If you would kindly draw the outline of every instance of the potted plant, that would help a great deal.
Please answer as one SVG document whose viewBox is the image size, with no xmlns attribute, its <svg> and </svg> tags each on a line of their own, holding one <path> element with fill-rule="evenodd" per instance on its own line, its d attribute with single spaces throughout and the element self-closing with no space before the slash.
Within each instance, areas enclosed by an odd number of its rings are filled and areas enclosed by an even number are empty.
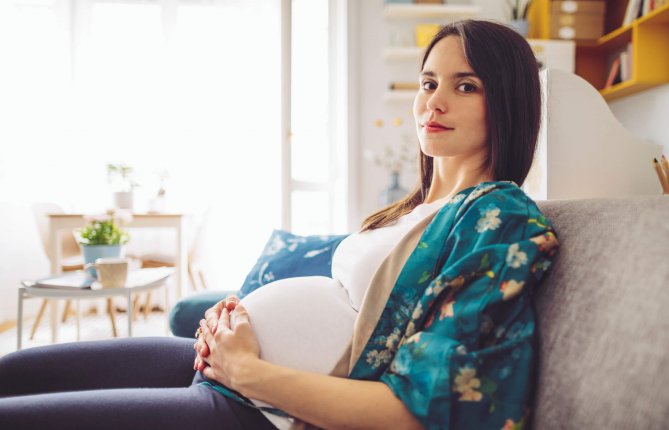
<svg viewBox="0 0 669 430">
<path fill-rule="evenodd" d="M 527 15 L 529 7 L 532 3 L 533 0 L 507 0 L 507 3 L 511 9 L 511 19 L 509 26 L 524 37 L 528 37 L 529 27 L 527 19 Z"/>
<path fill-rule="evenodd" d="M 119 164 L 107 164 L 107 174 L 108 182 L 111 183 L 114 189 L 113 195 L 114 203 L 114 207 L 118 209 L 123 209 L 132 210 L 133 206 L 133 189 L 139 185 L 132 179 L 134 170 L 131 166 L 121 163 Z"/>
<path fill-rule="evenodd" d="M 123 253 L 123 247 L 129 240 L 129 236 L 127 232 L 118 226 L 129 222 L 132 218 L 128 211 L 117 211 L 110 213 L 86 217 L 88 224 L 84 227 L 77 230 L 75 234 L 82 250 L 84 264 L 93 263 L 99 258 L 112 257 L 121 257 Z M 95 276 L 95 269 L 90 267 L 89 271 Z"/>
</svg>

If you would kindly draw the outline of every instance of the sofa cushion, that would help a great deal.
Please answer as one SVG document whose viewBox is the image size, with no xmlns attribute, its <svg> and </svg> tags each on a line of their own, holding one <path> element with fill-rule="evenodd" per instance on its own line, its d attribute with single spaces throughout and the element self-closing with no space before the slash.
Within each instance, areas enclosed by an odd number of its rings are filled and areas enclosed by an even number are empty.
<svg viewBox="0 0 669 430">
<path fill-rule="evenodd" d="M 553 265 L 535 297 L 539 322 L 540 352 L 539 375 L 535 403 L 534 428 L 542 430 L 565 429 L 665 429 L 669 422 L 669 275 L 669 197 L 656 196 L 618 199 L 598 199 L 539 202 L 540 209 L 553 221 L 561 245 Z"/>
</svg>

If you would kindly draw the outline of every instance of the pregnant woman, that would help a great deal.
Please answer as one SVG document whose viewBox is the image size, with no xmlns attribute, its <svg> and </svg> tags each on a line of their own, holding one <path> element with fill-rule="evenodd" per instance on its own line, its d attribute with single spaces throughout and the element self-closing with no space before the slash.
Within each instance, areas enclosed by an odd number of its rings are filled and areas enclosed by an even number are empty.
<svg viewBox="0 0 669 430">
<path fill-rule="evenodd" d="M 418 185 L 406 198 L 366 218 L 360 230 L 342 241 L 333 258 L 332 277 L 287 278 L 264 286 L 239 301 L 231 299 L 208 310 L 193 343 L 191 339 L 151 338 L 65 344 L 16 352 L 0 359 L 0 428 L 188 429 L 359 428 L 404 429 L 510 429 L 529 424 L 535 362 L 535 317 L 531 299 L 558 245 L 550 223 L 520 188 L 531 166 L 540 123 L 540 93 L 537 62 L 527 42 L 507 27 L 487 21 L 461 21 L 442 28 L 425 51 L 419 76 L 420 87 L 412 108 L 420 144 L 420 176 Z"/>
</svg>

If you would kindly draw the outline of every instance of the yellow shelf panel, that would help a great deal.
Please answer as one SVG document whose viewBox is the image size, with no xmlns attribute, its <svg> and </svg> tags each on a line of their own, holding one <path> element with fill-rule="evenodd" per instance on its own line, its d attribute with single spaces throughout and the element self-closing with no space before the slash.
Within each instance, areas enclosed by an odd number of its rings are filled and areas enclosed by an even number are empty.
<svg viewBox="0 0 669 430">
<path fill-rule="evenodd" d="M 601 90 L 600 93 L 604 99 L 608 102 L 627 96 L 652 88 L 658 85 L 657 83 L 637 82 L 634 80 L 628 80 L 612 86 L 612 87 Z"/>
</svg>

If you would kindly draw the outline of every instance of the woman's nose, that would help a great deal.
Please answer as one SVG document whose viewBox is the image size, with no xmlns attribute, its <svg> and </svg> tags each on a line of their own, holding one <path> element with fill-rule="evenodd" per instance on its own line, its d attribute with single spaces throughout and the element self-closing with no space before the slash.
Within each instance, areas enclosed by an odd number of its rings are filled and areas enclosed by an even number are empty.
<svg viewBox="0 0 669 430">
<path fill-rule="evenodd" d="M 432 111 L 435 111 L 439 113 L 444 113 L 447 109 L 447 103 L 444 95 L 438 92 L 434 92 L 427 101 L 427 108 Z"/>
</svg>

